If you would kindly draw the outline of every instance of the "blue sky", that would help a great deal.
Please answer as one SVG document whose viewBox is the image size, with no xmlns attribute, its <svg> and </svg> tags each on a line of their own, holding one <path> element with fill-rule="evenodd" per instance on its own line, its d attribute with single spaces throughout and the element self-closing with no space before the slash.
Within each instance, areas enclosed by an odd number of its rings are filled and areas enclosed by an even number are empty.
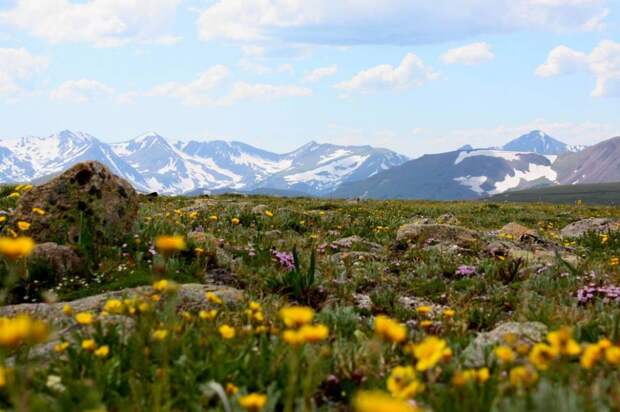
<svg viewBox="0 0 620 412">
<path fill-rule="evenodd" d="M 80 0 L 0 0 L 0 138 L 50 134 L 64 129 L 83 130 L 107 142 L 127 140 L 149 130 L 172 139 L 214 139 L 237 140 L 283 153 L 311 140 L 344 144 L 368 144 L 387 147 L 410 156 L 450 150 L 467 143 L 477 146 L 498 145 L 532 129 L 541 129 L 571 144 L 591 144 L 620 134 L 620 4 L 619 0 L 344 0 L 337 2 L 325 0 Z"/>
</svg>

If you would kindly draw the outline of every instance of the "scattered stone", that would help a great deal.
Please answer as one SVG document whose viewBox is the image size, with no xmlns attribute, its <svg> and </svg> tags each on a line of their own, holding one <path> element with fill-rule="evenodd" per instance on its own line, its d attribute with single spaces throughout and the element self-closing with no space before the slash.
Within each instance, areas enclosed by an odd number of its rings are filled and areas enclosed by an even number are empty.
<svg viewBox="0 0 620 412">
<path fill-rule="evenodd" d="M 439 243 L 449 245 L 454 245 L 468 249 L 473 247 L 480 243 L 480 238 L 478 233 L 463 227 L 443 224 L 419 224 L 414 223 L 410 224 L 406 224 L 400 227 L 397 232 L 396 241 L 401 242 L 414 243 L 418 245 L 430 245 Z"/>
<path fill-rule="evenodd" d="M 368 310 L 369 312 L 372 308 L 373 304 L 372 305 L 372 300 L 369 295 L 363 294 L 354 294 L 353 297 L 356 307 L 363 310 Z"/>
<path fill-rule="evenodd" d="M 475 339 L 466 347 L 461 356 L 466 367 L 483 367 L 486 363 L 486 357 L 490 355 L 495 347 L 503 343 L 506 336 L 512 336 L 518 340 L 531 345 L 544 340 L 548 332 L 548 327 L 539 322 L 506 322 L 499 325 L 490 332 L 483 333 L 479 333 Z"/>
<path fill-rule="evenodd" d="M 15 220 L 23 220 L 31 223 L 29 233 L 37 242 L 55 242 L 59 244 L 78 243 L 82 237 L 88 236 L 96 244 L 116 244 L 130 233 L 137 216 L 139 199 L 133 187 L 125 180 L 112 174 L 102 163 L 92 161 L 78 164 L 45 184 L 33 188 L 21 197 L 15 211 Z M 39 208 L 45 211 L 45 215 L 33 214 L 33 208 Z"/>
<path fill-rule="evenodd" d="M 83 262 L 72 247 L 49 242 L 37 244 L 33 252 L 32 259 L 34 261 L 45 262 L 53 272 L 51 275 L 60 276 L 79 273 L 83 268 Z"/>
<path fill-rule="evenodd" d="M 268 210 L 268 206 L 263 204 L 259 204 L 259 205 L 254 206 L 251 210 L 252 213 L 258 215 L 264 215 L 267 210 Z"/>
<path fill-rule="evenodd" d="M 442 215 L 441 215 L 436 219 L 436 223 L 442 224 L 453 225 L 459 225 L 460 223 L 459 219 L 453 214 L 451 213 L 447 213 Z"/>
<path fill-rule="evenodd" d="M 512 222 L 505 225 L 500 231 L 500 235 L 516 241 L 537 240 L 538 238 L 536 231 L 535 231 L 515 222 Z"/>
<path fill-rule="evenodd" d="M 330 262 L 337 264 L 341 264 L 349 262 L 353 264 L 358 262 L 377 261 L 383 258 L 377 254 L 366 252 L 352 251 L 350 252 L 341 252 L 333 254 L 330 258 Z"/>
<path fill-rule="evenodd" d="M 373 253 L 381 253 L 384 249 L 382 245 L 372 242 L 366 240 L 356 235 L 354 235 L 349 237 L 340 239 L 332 242 L 328 244 L 324 244 L 319 246 L 320 249 L 325 249 L 329 248 L 333 250 L 341 251 L 354 249 L 358 251 L 365 251 Z"/>
<path fill-rule="evenodd" d="M 620 222 L 607 218 L 586 218 L 588 219 L 583 219 L 568 225 L 561 230 L 561 234 L 562 238 L 575 238 L 583 236 L 589 232 L 604 233 L 614 231 L 620 231 Z"/>
</svg>

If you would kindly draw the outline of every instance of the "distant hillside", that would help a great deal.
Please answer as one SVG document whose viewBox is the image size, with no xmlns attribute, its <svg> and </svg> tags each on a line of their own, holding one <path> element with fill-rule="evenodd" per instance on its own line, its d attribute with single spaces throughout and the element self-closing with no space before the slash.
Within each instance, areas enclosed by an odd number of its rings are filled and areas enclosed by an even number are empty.
<svg viewBox="0 0 620 412">
<path fill-rule="evenodd" d="M 615 182 L 620 181 L 620 137 L 616 137 L 604 141 L 577 153 L 570 153 L 560 157 L 554 164 L 554 168 L 558 174 L 558 182 L 561 184 L 587 184 L 592 183 Z"/>
<path fill-rule="evenodd" d="M 514 191 L 507 192 L 490 197 L 487 199 L 493 201 L 522 202 L 569 203 L 574 203 L 580 200 L 585 204 L 600 205 L 620 205 L 620 181 L 613 183 L 582 184 L 570 185 L 563 185 Z"/>
<path fill-rule="evenodd" d="M 333 197 L 342 198 L 356 197 L 382 199 L 420 199 L 441 200 L 474 199 L 513 189 L 550 184 L 556 180 L 556 174 L 552 169 L 552 162 L 547 156 L 531 153 L 510 152 L 498 150 L 482 149 L 478 150 L 458 151 L 423 156 L 377 174 L 367 179 L 343 184 L 333 193 Z"/>
</svg>

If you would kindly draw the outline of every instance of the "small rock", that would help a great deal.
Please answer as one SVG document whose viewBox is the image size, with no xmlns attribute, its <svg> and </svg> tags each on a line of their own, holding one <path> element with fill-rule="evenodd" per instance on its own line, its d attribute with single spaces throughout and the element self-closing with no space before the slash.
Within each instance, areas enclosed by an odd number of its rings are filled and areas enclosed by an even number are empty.
<svg viewBox="0 0 620 412">
<path fill-rule="evenodd" d="M 436 222 L 440 224 L 455 225 L 459 225 L 460 223 L 459 219 L 453 214 L 451 213 L 445 213 L 447 214 L 440 215 L 436 220 Z"/>
<path fill-rule="evenodd" d="M 254 206 L 251 210 L 252 213 L 258 215 L 263 215 L 268 210 L 268 206 L 263 204 L 259 204 L 259 205 Z"/>
<path fill-rule="evenodd" d="M 414 224 L 405 224 L 398 229 L 396 239 L 399 242 L 409 242 L 419 244 L 417 245 L 426 244 L 441 243 L 449 245 L 456 245 L 463 248 L 470 248 L 476 246 L 480 240 L 478 233 L 463 227 L 450 225 L 438 224 Z"/>
<path fill-rule="evenodd" d="M 536 231 L 535 231 L 515 222 L 512 222 L 505 225 L 500 231 L 500 235 L 517 241 L 536 240 L 538 237 Z"/>
<path fill-rule="evenodd" d="M 580 237 L 588 233 L 588 232 L 603 233 L 620 230 L 620 222 L 606 218 L 586 218 L 588 219 L 583 219 L 568 225 L 561 230 L 561 234 L 562 238 L 575 238 Z"/>
<path fill-rule="evenodd" d="M 365 251 L 373 253 L 381 253 L 383 250 L 383 246 L 379 244 L 372 242 L 366 240 L 356 235 L 354 235 L 349 237 L 340 239 L 332 242 L 328 245 L 320 245 L 325 248 L 329 247 L 334 250 L 348 250 L 355 249 L 361 251 Z"/>
<path fill-rule="evenodd" d="M 356 307 L 360 309 L 367 310 L 371 310 L 372 308 L 372 300 L 369 295 L 363 294 L 354 294 L 353 297 Z"/>
<path fill-rule="evenodd" d="M 491 353 L 493 349 L 503 343 L 506 335 L 512 335 L 518 340 L 529 344 L 533 344 L 544 340 L 548 332 L 547 326 L 539 322 L 507 322 L 499 325 L 491 331 L 484 333 L 479 333 L 473 341 L 466 347 L 461 356 L 465 367 L 483 367 L 486 363 L 486 356 Z"/>
<path fill-rule="evenodd" d="M 349 262 L 353 263 L 360 262 L 374 261 L 381 260 L 380 256 L 376 254 L 368 252 L 361 252 L 354 251 L 350 252 L 340 252 L 335 254 L 330 257 L 330 261 L 333 263 L 338 264 Z"/>
</svg>

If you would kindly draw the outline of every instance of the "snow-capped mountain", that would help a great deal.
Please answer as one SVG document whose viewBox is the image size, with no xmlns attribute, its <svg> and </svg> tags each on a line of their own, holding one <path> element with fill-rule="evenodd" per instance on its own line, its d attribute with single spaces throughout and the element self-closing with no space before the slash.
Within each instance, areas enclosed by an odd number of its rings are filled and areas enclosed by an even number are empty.
<svg viewBox="0 0 620 412">
<path fill-rule="evenodd" d="M 545 156 L 529 152 L 517 152 L 487 149 L 464 150 L 423 156 L 378 174 L 368 179 L 344 184 L 335 190 L 334 196 L 343 197 L 394 198 L 412 198 L 446 200 L 457 199 L 473 199 L 503 192 L 514 189 L 554 183 L 558 176 L 552 165 L 558 156 Z"/>
<path fill-rule="evenodd" d="M 561 155 L 570 152 L 578 152 L 584 149 L 584 146 L 579 146 L 569 145 L 558 140 L 539 130 L 535 130 L 513 140 L 506 144 L 501 149 L 506 151 L 529 152 L 545 155 Z"/>
<path fill-rule="evenodd" d="M 343 183 L 367 178 L 381 171 L 401 164 L 408 160 L 405 156 L 383 149 L 376 149 L 369 146 L 339 146 L 312 142 L 290 153 L 278 154 L 259 149 L 243 143 L 218 141 L 203 142 L 193 141 L 172 143 L 156 133 L 148 133 L 123 143 L 107 144 L 87 134 L 79 132 L 64 131 L 44 138 L 29 137 L 12 140 L 0 140 L 0 182 L 20 182 L 38 180 L 58 173 L 81 161 L 97 160 L 109 167 L 112 171 L 128 180 L 140 191 L 154 191 L 164 194 L 180 194 L 189 192 L 231 189 L 249 191 L 264 188 L 282 190 L 293 190 L 315 195 L 327 193 Z"/>
<path fill-rule="evenodd" d="M 5 182 L 20 182 L 33 180 L 62 172 L 77 163 L 88 160 L 96 160 L 108 166 L 112 172 L 129 180 L 139 190 L 148 190 L 146 182 L 138 172 L 115 153 L 110 146 L 101 142 L 92 136 L 81 132 L 75 133 L 66 130 L 45 138 L 37 137 L 25 137 L 17 139 L 0 141 L 0 181 Z"/>
</svg>

